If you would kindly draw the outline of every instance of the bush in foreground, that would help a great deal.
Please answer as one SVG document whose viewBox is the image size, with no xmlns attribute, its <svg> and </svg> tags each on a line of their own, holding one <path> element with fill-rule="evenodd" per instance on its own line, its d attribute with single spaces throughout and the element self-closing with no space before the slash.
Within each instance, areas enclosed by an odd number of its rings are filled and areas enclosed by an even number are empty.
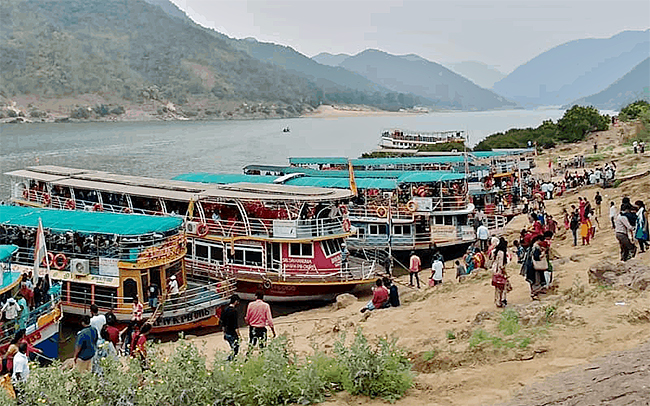
<svg viewBox="0 0 650 406">
<path fill-rule="evenodd" d="M 270 341 L 267 348 L 248 357 L 241 355 L 232 362 L 226 361 L 227 354 L 218 351 L 211 366 L 195 345 L 185 340 L 179 341 L 172 352 L 166 356 L 156 344 L 150 347 L 149 369 L 143 371 L 138 361 L 133 359 L 101 359 L 102 374 L 81 374 L 75 370 L 62 370 L 60 362 L 48 368 L 33 368 L 29 380 L 23 387 L 23 404 L 60 406 L 77 405 L 153 406 L 200 405 L 240 405 L 265 406 L 295 404 L 309 404 L 323 401 L 330 392 L 344 389 L 355 395 L 365 395 L 393 401 L 402 397 L 412 384 L 411 365 L 394 341 L 382 339 L 373 347 L 359 330 L 352 344 L 346 347 L 344 338 L 335 345 L 336 352 L 333 356 L 319 352 L 300 360 L 284 336 Z M 9 398 L 2 390 L 0 405 L 15 405 L 17 400 Z"/>
</svg>

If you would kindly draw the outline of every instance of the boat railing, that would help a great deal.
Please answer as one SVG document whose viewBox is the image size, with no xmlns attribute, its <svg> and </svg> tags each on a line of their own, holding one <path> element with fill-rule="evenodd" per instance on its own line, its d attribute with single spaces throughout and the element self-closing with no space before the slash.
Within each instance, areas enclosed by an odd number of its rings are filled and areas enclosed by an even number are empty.
<svg viewBox="0 0 650 406">
<path fill-rule="evenodd" d="M 321 237 L 337 235 L 345 235 L 346 232 L 343 227 L 343 217 L 328 218 L 286 220 L 255 218 L 249 218 L 245 221 L 238 220 L 208 219 L 206 223 L 209 234 L 227 237 L 240 236 L 257 236 L 271 238 L 306 238 Z"/>
<path fill-rule="evenodd" d="M 504 230 L 507 223 L 507 217 L 502 215 L 486 215 L 485 220 L 486 226 L 492 235 L 497 235 L 503 233 Z"/>
<path fill-rule="evenodd" d="M 341 263 L 340 266 L 331 268 L 319 268 L 317 272 L 302 272 L 293 274 L 284 272 L 262 272 L 255 270 L 235 269 L 229 265 L 224 266 L 226 272 L 234 276 L 248 276 L 252 279 L 257 279 L 261 277 L 261 282 L 267 280 L 272 283 L 277 282 L 339 282 L 363 280 L 368 280 L 377 274 L 377 266 L 376 261 L 368 261 L 351 258 Z"/>
<path fill-rule="evenodd" d="M 39 319 L 44 316 L 55 310 L 60 300 L 60 293 L 61 289 L 59 284 L 55 284 L 50 289 L 49 294 L 50 300 L 43 304 L 31 310 L 27 319 L 26 318 L 25 326 L 30 332 L 39 328 Z M 9 343 L 17 331 L 18 325 L 10 321 L 8 321 L 1 325 L 0 330 L 1 331 L 0 346 Z"/>
<path fill-rule="evenodd" d="M 199 307 L 209 302 L 216 304 L 228 300 L 236 290 L 236 283 L 234 279 L 230 278 L 210 283 L 202 283 L 194 285 L 182 291 L 177 295 L 169 295 L 167 299 L 163 304 L 163 308 L 164 312 L 170 312 L 182 310 L 190 311 L 194 308 Z"/>
<path fill-rule="evenodd" d="M 376 218 L 381 218 L 388 219 L 388 206 L 379 204 L 369 204 L 367 205 L 356 206 L 349 208 L 349 217 L 353 219 Z M 409 211 L 406 205 L 398 205 L 397 207 L 393 206 L 390 207 L 390 214 L 392 219 L 405 220 L 413 220 L 413 212 Z"/>
</svg>

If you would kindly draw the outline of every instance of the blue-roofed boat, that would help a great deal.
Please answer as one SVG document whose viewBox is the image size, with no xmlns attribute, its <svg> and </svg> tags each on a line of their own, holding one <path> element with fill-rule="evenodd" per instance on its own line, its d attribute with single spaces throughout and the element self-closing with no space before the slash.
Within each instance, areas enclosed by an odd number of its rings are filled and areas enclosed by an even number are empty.
<svg viewBox="0 0 650 406">
<path fill-rule="evenodd" d="M 351 234 L 349 215 L 340 209 L 354 196 L 349 190 L 318 187 L 300 187 L 278 183 L 262 176 L 252 177 L 228 174 L 223 176 L 219 186 L 212 184 L 208 174 L 199 174 L 193 182 L 120 175 L 97 171 L 51 166 L 38 166 L 8 173 L 12 180 L 12 202 L 21 205 L 63 209 L 67 212 L 83 210 L 87 211 L 135 213 L 183 219 L 187 240 L 186 267 L 189 275 L 223 275 L 236 277 L 237 291 L 243 299 L 253 299 L 257 290 L 263 290 L 268 301 L 296 301 L 333 300 L 338 294 L 369 288 L 375 281 L 379 268 L 372 258 L 343 258 L 342 242 Z"/>
<path fill-rule="evenodd" d="M 218 325 L 217 310 L 227 303 L 236 286 L 233 279 L 188 275 L 185 266 L 186 242 L 183 219 L 178 217 L 134 215 L 104 212 L 92 212 L 13 206 L 0 206 L 0 243 L 16 244 L 19 248 L 12 256 L 12 265 L 15 270 L 25 273 L 31 271 L 34 265 L 34 243 L 39 222 L 43 225 L 47 255 L 40 264 L 39 274 L 48 275 L 54 283 L 60 283 L 61 304 L 64 314 L 76 317 L 88 314 L 90 304 L 96 304 L 102 313 L 112 311 L 120 324 L 126 324 L 131 320 L 134 297 L 144 304 L 144 318 L 152 324 L 154 333 L 188 330 Z M 149 300 L 147 289 L 155 284 L 159 291 L 159 304 Z M 169 283 L 173 277 L 179 288 L 179 294 L 172 294 Z"/>
<path fill-rule="evenodd" d="M 31 344 L 42 351 L 46 361 L 58 357 L 60 324 L 62 317 L 60 302 L 60 285 L 53 285 L 48 292 L 48 298 L 36 307 L 32 308 L 21 324 L 6 320 L 0 327 L 0 354 L 6 353 L 12 339 L 19 328 L 24 327 L 26 340 Z M 0 248 L 0 295 L 3 299 L 3 305 L 10 297 L 14 300 L 24 276 L 13 264 L 12 258 L 20 250 L 17 245 L 2 244 Z"/>
</svg>

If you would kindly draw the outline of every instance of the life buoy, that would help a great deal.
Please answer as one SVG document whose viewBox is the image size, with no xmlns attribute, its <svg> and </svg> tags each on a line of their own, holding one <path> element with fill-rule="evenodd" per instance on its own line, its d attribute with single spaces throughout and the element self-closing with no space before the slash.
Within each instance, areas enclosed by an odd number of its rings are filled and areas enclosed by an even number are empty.
<svg viewBox="0 0 650 406">
<path fill-rule="evenodd" d="M 29 188 L 28 190 L 27 188 L 23 190 L 22 195 L 24 199 L 29 200 Z"/>
<path fill-rule="evenodd" d="M 414 212 L 416 211 L 418 206 L 416 202 L 414 200 L 410 200 L 407 204 L 406 206 L 407 208 L 410 212 Z"/>
<path fill-rule="evenodd" d="M 67 200 L 64 206 L 65 209 L 74 210 L 75 210 L 76 206 L 76 202 L 75 201 L 71 199 L 67 199 Z"/>
<path fill-rule="evenodd" d="M 103 206 L 99 203 L 95 203 L 93 206 L 93 211 L 98 212 L 103 212 Z"/>
<path fill-rule="evenodd" d="M 272 284 L 271 280 L 267 279 L 265 279 L 262 284 L 263 288 L 267 290 L 271 289 L 272 285 Z"/>
<path fill-rule="evenodd" d="M 129 207 L 124 207 L 121 212 L 126 214 L 130 214 L 132 213 L 132 209 Z"/>
<path fill-rule="evenodd" d="M 388 212 L 387 211 L 386 207 L 382 206 L 380 206 L 376 209 L 376 213 L 379 217 L 383 218 L 386 217 Z"/>
<path fill-rule="evenodd" d="M 348 214 L 348 209 L 346 205 L 340 205 L 339 208 L 342 215 L 344 215 Z"/>
<path fill-rule="evenodd" d="M 55 268 L 59 270 L 63 270 L 67 265 L 68 264 L 68 260 L 66 256 L 62 253 L 58 253 L 53 257 L 53 261 L 52 264 Z"/>
<path fill-rule="evenodd" d="M 342 225 L 345 232 L 349 232 L 351 229 L 351 224 L 349 219 L 344 219 Z"/>
<path fill-rule="evenodd" d="M 426 195 L 426 190 L 425 186 L 421 186 L 417 188 L 416 193 L 417 195 L 421 197 L 425 197 Z"/>
<path fill-rule="evenodd" d="M 51 197 L 48 193 L 44 193 L 42 199 L 42 201 L 43 205 L 48 206 L 50 205 L 51 201 Z"/>
<path fill-rule="evenodd" d="M 197 234 L 199 237 L 203 237 L 207 235 L 209 231 L 209 229 L 208 225 L 204 223 L 200 223 L 197 228 Z"/>
<path fill-rule="evenodd" d="M 46 256 L 43 258 L 41 262 L 42 266 L 49 267 L 47 268 L 51 267 L 54 261 L 54 254 L 50 252 L 48 252 Z"/>
</svg>

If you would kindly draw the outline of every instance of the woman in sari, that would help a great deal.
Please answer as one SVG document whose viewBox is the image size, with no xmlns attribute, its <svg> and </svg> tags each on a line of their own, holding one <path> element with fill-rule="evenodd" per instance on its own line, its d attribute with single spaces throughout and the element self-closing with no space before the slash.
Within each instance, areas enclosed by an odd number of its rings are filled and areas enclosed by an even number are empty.
<svg viewBox="0 0 650 406">
<path fill-rule="evenodd" d="M 640 252 L 644 252 L 649 246 L 648 242 L 650 235 L 649 231 L 648 216 L 643 202 L 639 200 L 634 203 L 637 208 L 637 217 L 635 233 L 635 237 L 639 244 Z"/>
</svg>

